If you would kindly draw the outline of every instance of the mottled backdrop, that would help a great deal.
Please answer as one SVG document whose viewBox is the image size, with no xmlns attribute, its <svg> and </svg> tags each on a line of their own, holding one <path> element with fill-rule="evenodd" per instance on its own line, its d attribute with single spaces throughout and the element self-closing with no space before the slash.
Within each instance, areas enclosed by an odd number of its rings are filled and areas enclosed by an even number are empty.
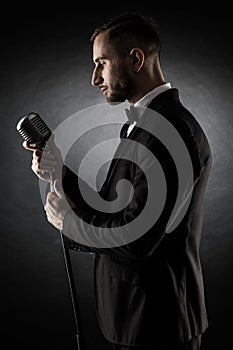
<svg viewBox="0 0 233 350">
<path fill-rule="evenodd" d="M 38 112 L 53 129 L 71 115 L 83 109 L 106 101 L 99 91 L 91 86 L 90 82 L 93 65 L 90 36 L 94 27 L 109 16 L 132 10 L 132 6 L 117 5 L 97 3 L 94 8 L 90 5 L 86 11 L 67 3 L 63 8 L 48 8 L 46 4 L 16 7 L 12 4 L 1 8 L 0 107 L 1 172 L 0 249 L 0 269 L 1 291 L 0 308 L 1 328 L 0 345 L 3 350 L 21 347 L 28 350 L 41 349 L 76 349 L 74 321 L 59 235 L 57 231 L 46 221 L 37 179 L 30 169 L 31 154 L 22 148 L 22 139 L 16 131 L 16 122 L 25 114 L 32 111 Z M 232 89 L 233 85 L 232 62 L 232 22 L 229 9 L 218 3 L 215 8 L 194 4 L 183 7 L 149 5 L 144 2 L 134 9 L 157 19 L 162 43 L 162 67 L 167 81 L 180 89 L 181 100 L 193 112 L 205 131 L 211 146 L 213 158 L 212 170 L 206 191 L 201 251 L 206 289 L 207 306 L 210 326 L 203 339 L 203 350 L 219 350 L 232 348 L 233 301 L 233 261 L 232 257 L 233 239 L 232 160 L 233 148 Z M 80 306 L 80 312 L 87 350 L 110 348 L 100 332 L 95 313 L 92 278 L 93 255 L 70 252 Z"/>
</svg>

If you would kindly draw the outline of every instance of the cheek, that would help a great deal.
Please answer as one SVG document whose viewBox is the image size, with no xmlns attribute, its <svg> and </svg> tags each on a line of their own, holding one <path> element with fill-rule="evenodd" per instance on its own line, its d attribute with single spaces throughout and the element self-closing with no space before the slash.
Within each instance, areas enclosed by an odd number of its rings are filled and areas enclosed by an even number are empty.
<svg viewBox="0 0 233 350">
<path fill-rule="evenodd" d="M 110 68 L 106 73 L 106 78 L 111 86 L 116 86 L 118 85 L 120 80 L 121 80 L 122 74 L 122 70 L 118 67 L 113 67 L 115 66 L 111 67 Z"/>
<path fill-rule="evenodd" d="M 114 90 L 117 89 L 121 88 L 125 88 L 127 86 L 130 79 L 130 76 L 126 66 L 117 64 L 113 64 L 112 65 L 106 66 L 104 71 L 103 74 L 104 80 L 106 84 L 110 88 Z"/>
<path fill-rule="evenodd" d="M 122 70 L 118 70 L 116 76 L 115 76 L 113 84 L 117 85 L 118 87 L 123 89 L 127 87 L 128 86 L 130 81 L 130 77 L 127 70 L 125 69 L 120 69 Z"/>
<path fill-rule="evenodd" d="M 112 85 L 111 84 L 113 73 L 113 69 L 112 71 L 111 67 L 105 67 L 104 71 L 103 72 L 103 76 L 102 74 L 105 83 L 108 85 Z"/>
</svg>

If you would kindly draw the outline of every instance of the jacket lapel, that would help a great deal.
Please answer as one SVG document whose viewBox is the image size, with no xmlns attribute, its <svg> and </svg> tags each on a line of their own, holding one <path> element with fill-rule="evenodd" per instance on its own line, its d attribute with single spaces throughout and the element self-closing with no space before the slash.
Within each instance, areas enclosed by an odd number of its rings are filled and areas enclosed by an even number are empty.
<svg viewBox="0 0 233 350">
<path fill-rule="evenodd" d="M 126 147 L 130 147 L 131 140 L 135 140 L 137 138 L 135 137 L 140 131 L 140 129 L 139 129 L 143 122 L 146 118 L 146 112 L 146 108 L 145 111 L 141 117 L 140 117 L 139 121 L 132 130 L 129 135 L 128 138 L 122 138 L 112 160 L 107 174 L 106 180 L 104 181 L 104 185 L 102 186 L 101 191 L 102 193 L 102 190 L 106 191 L 110 182 L 112 179 L 121 159 L 121 157 L 124 153 Z M 160 94 L 153 99 L 149 105 L 148 108 L 159 112 L 161 106 L 167 103 L 167 101 L 172 100 L 178 98 L 178 90 L 174 88 L 165 91 Z"/>
<path fill-rule="evenodd" d="M 106 179 L 104 183 L 105 190 L 106 190 L 111 181 L 113 176 L 115 173 L 116 169 L 119 165 L 119 163 L 123 157 L 122 155 L 124 154 L 126 148 L 129 147 L 130 147 L 130 143 L 134 136 L 138 128 L 135 126 L 131 132 L 128 138 L 122 138 L 111 162 L 107 175 Z"/>
</svg>

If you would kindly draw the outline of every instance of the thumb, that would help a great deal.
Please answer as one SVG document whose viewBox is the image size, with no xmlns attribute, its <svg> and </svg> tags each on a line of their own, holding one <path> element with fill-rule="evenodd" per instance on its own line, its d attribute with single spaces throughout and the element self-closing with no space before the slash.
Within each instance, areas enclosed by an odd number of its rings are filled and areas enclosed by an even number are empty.
<svg viewBox="0 0 233 350">
<path fill-rule="evenodd" d="M 28 141 L 24 141 L 22 145 L 26 150 L 35 151 L 37 149 L 39 148 L 35 146 L 36 147 L 31 146 L 29 142 Z"/>
<path fill-rule="evenodd" d="M 57 196 L 61 198 L 64 197 L 64 192 L 61 184 L 59 180 L 57 178 L 54 182 L 54 192 Z"/>
</svg>

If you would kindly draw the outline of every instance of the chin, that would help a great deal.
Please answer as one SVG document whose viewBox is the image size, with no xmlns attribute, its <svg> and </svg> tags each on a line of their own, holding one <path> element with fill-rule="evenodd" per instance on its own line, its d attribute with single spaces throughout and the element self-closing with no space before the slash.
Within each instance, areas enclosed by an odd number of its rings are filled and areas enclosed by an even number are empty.
<svg viewBox="0 0 233 350">
<path fill-rule="evenodd" d="M 123 103 L 121 102 L 117 101 L 119 102 L 113 101 L 112 100 L 110 101 L 107 100 L 108 103 L 112 106 L 117 105 Z"/>
<path fill-rule="evenodd" d="M 111 96 L 106 97 L 108 103 L 111 104 L 119 104 L 125 101 L 127 99 L 125 98 L 124 98 L 118 95 L 119 96 L 115 96 L 111 95 Z"/>
</svg>

